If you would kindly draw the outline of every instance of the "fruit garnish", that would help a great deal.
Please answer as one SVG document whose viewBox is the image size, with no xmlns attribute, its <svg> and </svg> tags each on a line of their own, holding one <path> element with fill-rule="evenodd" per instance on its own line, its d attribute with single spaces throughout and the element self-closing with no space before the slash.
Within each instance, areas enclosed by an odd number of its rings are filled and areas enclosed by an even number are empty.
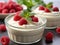
<svg viewBox="0 0 60 45">
<path fill-rule="evenodd" d="M 14 19 L 14 21 L 17 21 L 21 19 L 22 17 L 18 15 L 20 14 L 15 14 Z"/>
<path fill-rule="evenodd" d="M 53 33 L 52 32 L 48 32 L 45 36 L 45 39 L 46 43 L 51 43 L 53 40 Z"/>
<path fill-rule="evenodd" d="M 46 8 L 52 9 L 53 7 L 53 3 L 52 2 L 48 2 L 50 3 L 46 4 Z"/>
<path fill-rule="evenodd" d="M 33 17 L 32 20 L 34 22 L 38 22 L 38 18 L 37 17 Z"/>
<path fill-rule="evenodd" d="M 33 18 L 35 16 L 33 15 L 29 17 Z"/>
<path fill-rule="evenodd" d="M 14 15 L 14 21 L 18 21 L 18 24 L 21 25 L 22 25 L 34 22 L 38 22 L 38 18 L 34 16 L 35 14 L 30 12 L 27 10 L 23 10 L 23 11 L 19 13 L 18 11 L 16 15 Z"/>
<path fill-rule="evenodd" d="M 45 9 L 44 6 L 39 6 L 39 10 L 44 10 Z"/>
<path fill-rule="evenodd" d="M 20 11 L 23 10 L 23 7 L 19 6 L 21 7 L 16 7 L 16 11 Z"/>
<path fill-rule="evenodd" d="M 0 13 L 2 13 L 2 8 L 0 6 Z"/>
<path fill-rule="evenodd" d="M 7 13 L 15 13 L 19 11 L 22 11 L 23 9 L 23 7 L 17 3 L 11 0 L 12 1 L 9 0 L 9 2 L 3 2 L 5 3 L 1 2 L 0 3 L 0 13 L 4 13 L 2 14 Z"/>
<path fill-rule="evenodd" d="M 15 4 L 17 3 L 12 0 L 9 0 L 8 3 L 8 4 L 12 4 L 10 3 Z"/>
<path fill-rule="evenodd" d="M 19 23 L 19 25 L 27 24 L 28 23 L 26 19 L 22 18 L 21 18 L 18 23 Z"/>
<path fill-rule="evenodd" d="M 4 9 L 3 8 L 2 13 L 8 13 L 8 9 Z"/>
<path fill-rule="evenodd" d="M 1 44 L 4 45 L 9 45 L 10 39 L 6 36 L 2 36 L 1 39 Z"/>
<path fill-rule="evenodd" d="M 8 12 L 11 13 L 15 13 L 16 12 L 15 9 L 12 9 Z"/>
<path fill-rule="evenodd" d="M 58 7 L 54 7 L 53 10 L 55 12 L 59 12 L 59 8 Z"/>
<path fill-rule="evenodd" d="M 15 4 L 11 3 L 12 4 L 7 4 L 9 5 L 9 9 L 14 9 L 15 8 Z"/>
<path fill-rule="evenodd" d="M 56 32 L 58 34 L 60 34 L 60 27 L 57 27 Z"/>
<path fill-rule="evenodd" d="M 8 5 L 6 4 L 1 7 L 4 9 L 8 9 Z"/>
<path fill-rule="evenodd" d="M 6 31 L 6 27 L 5 24 L 0 24 L 0 30 L 1 32 L 5 32 Z"/>
<path fill-rule="evenodd" d="M 48 13 L 51 12 L 48 8 L 47 9 L 46 7 L 44 11 Z"/>
<path fill-rule="evenodd" d="M 5 4 L 3 2 L 0 2 L 0 7 L 1 7 Z"/>
</svg>

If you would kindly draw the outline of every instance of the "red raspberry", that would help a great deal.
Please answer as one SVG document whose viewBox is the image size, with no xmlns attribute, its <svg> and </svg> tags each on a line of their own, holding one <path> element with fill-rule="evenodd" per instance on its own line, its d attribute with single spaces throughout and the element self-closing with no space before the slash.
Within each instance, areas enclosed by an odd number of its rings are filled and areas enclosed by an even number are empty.
<svg viewBox="0 0 60 45">
<path fill-rule="evenodd" d="M 16 11 L 20 11 L 23 10 L 23 7 L 19 6 L 21 7 L 16 7 Z"/>
<path fill-rule="evenodd" d="M 10 3 L 15 4 L 17 3 L 11 0 L 9 0 L 8 4 L 12 4 Z"/>
<path fill-rule="evenodd" d="M 39 10 L 44 10 L 45 9 L 44 6 L 39 6 Z"/>
<path fill-rule="evenodd" d="M 15 7 L 20 7 L 20 5 L 16 4 Z"/>
<path fill-rule="evenodd" d="M 57 27 L 56 31 L 59 35 L 60 33 L 60 27 Z"/>
<path fill-rule="evenodd" d="M 0 2 L 0 7 L 3 7 L 4 3 L 2 2 Z"/>
<path fill-rule="evenodd" d="M 45 38 L 47 43 L 49 43 L 53 41 L 53 33 L 51 32 L 49 32 L 47 33 Z"/>
<path fill-rule="evenodd" d="M 9 9 L 14 9 L 15 8 L 15 4 L 11 3 L 10 5 L 9 3 Z"/>
<path fill-rule="evenodd" d="M 3 9 L 8 9 L 9 7 L 6 3 L 3 7 Z"/>
<path fill-rule="evenodd" d="M 2 13 L 8 13 L 8 9 L 4 9 L 3 8 Z"/>
<path fill-rule="evenodd" d="M 8 12 L 10 13 L 14 13 L 15 11 L 15 9 L 12 9 Z"/>
<path fill-rule="evenodd" d="M 5 24 L 0 24 L 0 31 L 4 32 L 5 30 L 6 32 L 6 28 Z"/>
<path fill-rule="evenodd" d="M 19 25 L 27 24 L 27 20 L 26 20 L 23 18 L 21 18 L 18 23 L 19 23 Z"/>
<path fill-rule="evenodd" d="M 2 13 L 2 8 L 0 6 L 0 13 Z"/>
<path fill-rule="evenodd" d="M 58 7 L 54 7 L 53 10 L 54 11 L 58 12 L 59 11 Z"/>
<path fill-rule="evenodd" d="M 37 17 L 33 17 L 32 20 L 34 22 L 38 22 L 38 18 Z"/>
<path fill-rule="evenodd" d="M 35 16 L 33 15 L 29 17 L 33 18 Z"/>
<path fill-rule="evenodd" d="M 14 21 L 17 21 L 21 19 L 22 17 L 17 14 L 14 16 Z"/>
<path fill-rule="evenodd" d="M 4 45 L 9 45 L 10 39 L 6 36 L 2 36 L 1 39 L 1 44 Z"/>
<path fill-rule="evenodd" d="M 48 12 L 52 12 L 47 8 L 45 8 L 45 12 L 50 13 Z"/>
</svg>

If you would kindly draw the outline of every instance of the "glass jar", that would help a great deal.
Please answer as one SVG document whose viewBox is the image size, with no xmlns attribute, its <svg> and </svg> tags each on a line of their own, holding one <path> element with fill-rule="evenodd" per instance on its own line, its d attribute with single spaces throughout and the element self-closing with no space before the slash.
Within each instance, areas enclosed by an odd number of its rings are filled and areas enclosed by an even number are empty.
<svg viewBox="0 0 60 45">
<path fill-rule="evenodd" d="M 20 28 L 15 26 L 12 26 L 15 24 L 11 25 L 7 22 L 11 19 L 11 17 L 15 16 L 14 15 L 10 15 L 5 18 L 5 22 L 8 34 L 9 38 L 14 42 L 21 44 L 30 44 L 35 43 L 41 40 L 41 39 L 43 35 L 44 29 L 46 25 L 47 20 L 45 19 L 47 18 L 44 18 L 40 17 L 40 19 L 44 22 L 42 24 L 38 26 L 39 27 L 34 29 L 34 28 L 29 29 L 28 27 L 28 29 L 24 28 Z"/>
</svg>

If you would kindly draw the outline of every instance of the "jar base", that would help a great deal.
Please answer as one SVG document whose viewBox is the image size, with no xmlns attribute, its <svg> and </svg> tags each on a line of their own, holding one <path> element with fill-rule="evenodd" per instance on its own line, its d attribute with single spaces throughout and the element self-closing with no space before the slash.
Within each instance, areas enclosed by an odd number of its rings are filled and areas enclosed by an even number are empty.
<svg viewBox="0 0 60 45">
<path fill-rule="evenodd" d="M 47 27 L 44 29 L 56 29 L 56 27 Z"/>
<path fill-rule="evenodd" d="M 26 43 L 18 42 L 11 40 L 12 41 L 18 44 L 31 44 L 39 42 L 41 39 L 36 40 L 38 41 Z"/>
</svg>

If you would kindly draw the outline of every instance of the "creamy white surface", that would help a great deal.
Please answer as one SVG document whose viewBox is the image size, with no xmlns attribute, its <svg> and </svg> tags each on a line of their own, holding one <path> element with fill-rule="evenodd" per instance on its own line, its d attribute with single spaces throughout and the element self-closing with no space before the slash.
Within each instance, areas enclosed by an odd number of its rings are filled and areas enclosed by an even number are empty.
<svg viewBox="0 0 60 45">
<path fill-rule="evenodd" d="M 46 15 L 60 15 L 60 11 L 58 12 L 51 11 L 50 13 L 47 13 L 42 10 L 41 9 L 40 11 L 38 6 L 36 9 L 31 12 L 33 12 L 37 14 Z M 59 10 L 60 10 L 60 9 L 59 8 Z"/>
<path fill-rule="evenodd" d="M 19 25 L 18 22 L 20 21 L 14 21 L 12 16 L 11 18 L 8 22 L 8 24 L 14 26 L 15 27 L 26 28 L 31 29 L 31 28 L 35 29 L 39 27 L 39 26 L 43 24 L 43 22 L 41 18 L 40 17 L 39 22 L 32 24 L 30 23 L 26 25 Z"/>
</svg>

